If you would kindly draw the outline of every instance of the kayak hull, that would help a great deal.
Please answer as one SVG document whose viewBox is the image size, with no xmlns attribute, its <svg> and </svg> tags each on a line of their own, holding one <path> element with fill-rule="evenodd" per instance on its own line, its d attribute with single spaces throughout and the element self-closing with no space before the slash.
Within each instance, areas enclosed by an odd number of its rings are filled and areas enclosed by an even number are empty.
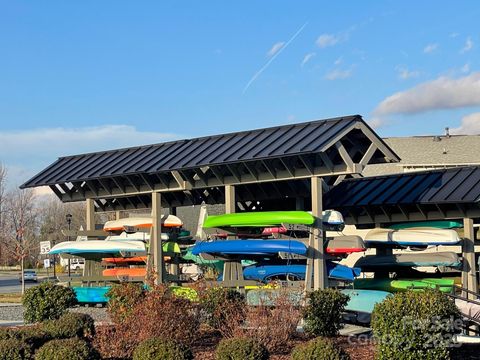
<svg viewBox="0 0 480 360">
<path fill-rule="evenodd" d="M 413 253 L 403 253 L 383 256 L 381 255 L 368 255 L 359 259 L 355 264 L 356 267 L 360 267 L 365 271 L 373 271 L 380 268 L 399 267 L 429 267 L 442 266 L 456 268 L 461 267 L 462 263 L 457 254 L 453 252 L 440 252 L 428 253 L 417 252 Z"/>
<path fill-rule="evenodd" d="M 454 287 L 454 279 L 428 278 L 423 279 L 356 279 L 354 282 L 354 288 L 359 289 L 378 290 L 390 292 L 396 292 L 412 290 L 415 291 L 421 291 L 428 288 L 440 290 L 442 292 L 451 292 Z"/>
<path fill-rule="evenodd" d="M 244 240 L 232 240 L 205 242 L 198 242 L 192 249 L 192 255 L 198 255 L 202 253 L 223 256 L 235 255 L 256 256 L 269 256 L 276 255 L 280 252 L 282 252 L 299 255 L 306 255 L 307 251 L 307 246 L 302 242 L 295 240 L 282 240 L 270 239 L 266 240 L 250 239 L 246 239 Z"/>
<path fill-rule="evenodd" d="M 366 234 L 364 241 L 368 246 L 383 245 L 416 246 L 423 246 L 454 245 L 460 243 L 460 238 L 455 230 L 447 229 L 418 229 L 402 229 L 398 230 L 377 228 L 370 231 Z"/>
</svg>

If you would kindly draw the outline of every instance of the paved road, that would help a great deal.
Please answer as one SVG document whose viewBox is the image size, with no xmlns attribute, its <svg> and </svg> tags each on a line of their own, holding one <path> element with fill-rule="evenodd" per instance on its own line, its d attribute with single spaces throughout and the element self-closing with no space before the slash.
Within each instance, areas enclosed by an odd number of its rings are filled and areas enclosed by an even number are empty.
<svg viewBox="0 0 480 360">
<path fill-rule="evenodd" d="M 21 293 L 21 284 L 19 280 L 18 275 L 7 275 L 1 274 L 0 277 L 0 293 Z M 27 282 L 26 284 L 26 288 L 28 288 L 36 285 L 39 283 Z"/>
</svg>

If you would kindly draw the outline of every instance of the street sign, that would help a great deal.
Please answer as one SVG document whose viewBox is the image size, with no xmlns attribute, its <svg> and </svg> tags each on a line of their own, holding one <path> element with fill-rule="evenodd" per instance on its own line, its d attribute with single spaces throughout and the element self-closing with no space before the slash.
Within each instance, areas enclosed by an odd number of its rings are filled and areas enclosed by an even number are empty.
<svg viewBox="0 0 480 360">
<path fill-rule="evenodd" d="M 50 259 L 44 259 L 44 268 L 50 268 L 51 264 L 50 266 Z"/>
<path fill-rule="evenodd" d="M 51 248 L 51 244 L 50 241 L 41 241 L 40 244 L 40 254 L 43 255 L 47 255 L 49 252 Z"/>
</svg>

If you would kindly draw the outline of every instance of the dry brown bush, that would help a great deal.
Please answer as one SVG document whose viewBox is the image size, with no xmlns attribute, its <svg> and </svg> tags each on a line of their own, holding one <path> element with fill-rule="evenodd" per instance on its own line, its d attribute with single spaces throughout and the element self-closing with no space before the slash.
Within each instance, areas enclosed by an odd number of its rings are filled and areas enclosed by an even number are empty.
<svg viewBox="0 0 480 360">
<path fill-rule="evenodd" d="M 135 305 L 131 313 L 119 324 L 112 326 L 101 328 L 94 341 L 95 346 L 104 358 L 129 358 L 138 344 L 144 340 L 156 337 L 169 340 L 173 340 L 190 346 L 198 337 L 200 324 L 198 310 L 198 306 L 186 299 L 178 298 L 169 292 L 168 288 L 163 286 L 157 286 L 145 294 L 145 298 Z"/>
<path fill-rule="evenodd" d="M 301 310 L 290 301 L 287 292 L 282 292 L 273 298 L 269 302 L 275 305 L 271 306 L 262 305 L 248 308 L 244 325 L 236 327 L 232 336 L 241 336 L 254 338 L 266 347 L 271 354 L 281 354 L 290 351 L 290 342 L 295 336 L 297 326 L 301 318 Z"/>
</svg>

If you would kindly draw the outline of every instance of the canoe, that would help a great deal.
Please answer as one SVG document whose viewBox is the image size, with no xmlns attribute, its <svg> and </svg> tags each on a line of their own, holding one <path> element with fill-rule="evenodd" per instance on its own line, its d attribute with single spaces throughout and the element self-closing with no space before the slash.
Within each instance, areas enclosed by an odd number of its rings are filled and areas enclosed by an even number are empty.
<svg viewBox="0 0 480 360">
<path fill-rule="evenodd" d="M 287 280 L 292 281 L 305 280 L 306 272 L 306 264 L 276 264 L 260 263 L 248 266 L 243 269 L 244 277 L 247 280 L 256 280 L 264 282 L 275 280 Z M 356 268 L 350 268 L 346 266 L 338 264 L 331 261 L 327 261 L 327 270 L 329 278 L 345 281 L 353 281 L 360 273 L 360 269 Z"/>
<path fill-rule="evenodd" d="M 51 248 L 49 254 L 63 254 L 72 255 L 84 258 L 88 260 L 95 260 L 100 261 L 104 258 L 125 258 L 145 256 L 147 252 L 145 243 L 141 241 L 124 241 L 91 240 L 87 241 L 69 241 L 60 243 Z M 167 242 L 162 245 L 164 253 L 180 253 L 180 247 L 175 242 Z"/>
<path fill-rule="evenodd" d="M 397 230 L 389 229 L 377 228 L 369 231 L 366 235 L 364 241 L 368 246 L 383 244 L 405 246 L 453 245 L 460 242 L 460 238 L 455 230 L 447 229 L 433 229 L 429 228 L 421 229 L 403 229 Z"/>
<path fill-rule="evenodd" d="M 375 279 L 370 278 L 366 279 L 356 279 L 354 282 L 354 288 L 359 289 L 381 290 L 391 292 L 408 291 L 406 290 L 420 291 L 429 288 L 438 289 L 443 292 L 452 292 L 454 285 L 454 280 L 452 279 L 433 278 L 413 279 Z"/>
<path fill-rule="evenodd" d="M 419 267 L 442 266 L 456 268 L 461 267 L 462 263 L 458 255 L 453 252 L 436 252 L 432 253 L 414 252 L 412 253 L 401 253 L 389 255 L 368 255 L 359 259 L 355 264 L 356 267 L 360 267 L 364 271 L 372 271 L 379 268 L 398 267 Z"/>
<path fill-rule="evenodd" d="M 105 240 L 108 241 L 114 240 L 115 241 L 121 241 L 125 240 L 130 241 L 142 241 L 146 242 L 146 241 L 150 240 L 150 233 L 140 232 L 129 233 L 125 232 L 121 232 L 120 234 L 112 235 L 107 236 Z M 166 233 L 161 233 L 161 238 L 163 241 L 167 241 L 170 239 L 170 235 Z"/>
<path fill-rule="evenodd" d="M 73 255 L 84 258 L 88 260 L 96 260 L 100 261 L 102 258 L 115 257 L 133 257 L 146 255 L 145 243 L 141 241 L 117 241 L 95 240 L 90 240 L 88 241 L 68 241 L 60 243 L 51 248 L 49 254 L 64 254 Z"/>
<path fill-rule="evenodd" d="M 121 277 L 119 276 L 126 277 L 124 276 L 133 277 L 145 277 L 146 275 L 146 269 L 145 267 L 141 268 L 125 268 L 119 267 L 121 268 L 116 268 L 106 269 L 102 271 L 102 275 L 105 276 L 114 276 Z"/>
<path fill-rule="evenodd" d="M 315 218 L 307 212 L 301 211 L 273 211 L 271 212 L 251 212 L 227 214 L 213 216 L 209 216 L 205 221 L 203 225 L 204 228 L 238 227 L 272 227 L 275 225 L 287 224 L 310 225 L 314 224 Z"/>
<path fill-rule="evenodd" d="M 252 239 L 247 239 L 245 240 L 225 240 L 205 242 L 198 242 L 192 249 L 192 255 L 198 255 L 202 253 L 221 256 L 228 255 L 239 255 L 262 256 L 267 256 L 276 255 L 280 252 L 283 252 L 300 255 L 306 255 L 307 247 L 304 243 L 296 240 L 288 240 L 268 239 L 264 240 Z"/>
<path fill-rule="evenodd" d="M 114 232 L 123 231 L 127 228 L 131 227 L 136 228 L 151 228 L 153 219 L 150 217 L 130 217 L 116 220 L 108 221 L 104 224 L 104 231 L 110 232 Z M 177 216 L 169 215 L 165 218 L 162 214 L 162 227 L 180 227 L 184 224 Z"/>
<path fill-rule="evenodd" d="M 463 228 L 463 223 L 456 221 L 441 220 L 439 221 L 425 221 L 413 222 L 393 224 L 387 227 L 389 228 L 398 230 L 400 229 L 419 228 L 429 228 L 446 229 Z"/>
<path fill-rule="evenodd" d="M 327 253 L 333 256 L 339 256 L 346 255 L 357 252 L 364 252 L 366 249 L 365 244 L 362 239 L 362 238 L 358 236 L 354 236 L 350 235 L 351 236 L 337 236 L 328 240 L 326 249 L 326 253 Z"/>
<path fill-rule="evenodd" d="M 345 308 L 346 310 L 354 312 L 359 312 L 372 314 L 375 304 L 379 303 L 386 299 L 387 297 L 393 295 L 389 292 L 376 290 L 346 289 L 343 289 L 340 291 L 344 294 L 349 296 L 350 298 Z"/>
<path fill-rule="evenodd" d="M 272 211 L 270 212 L 251 212 L 227 214 L 213 216 L 209 216 L 205 221 L 203 225 L 204 228 L 242 227 L 262 227 L 266 228 L 284 224 L 299 225 L 305 225 L 309 226 L 313 225 L 316 218 L 309 213 L 304 211 Z M 327 210 L 323 212 L 323 223 L 327 225 L 340 225 L 344 224 L 343 216 L 339 212 L 332 210 Z"/>
<path fill-rule="evenodd" d="M 140 256 L 140 257 L 120 258 L 105 258 L 101 261 L 111 264 L 123 264 L 142 263 L 146 263 L 147 261 L 147 257 L 145 256 Z"/>
<path fill-rule="evenodd" d="M 111 287 L 109 285 L 104 287 L 72 287 L 72 289 L 75 293 L 78 303 L 107 303 L 109 298 L 105 295 Z"/>
</svg>

